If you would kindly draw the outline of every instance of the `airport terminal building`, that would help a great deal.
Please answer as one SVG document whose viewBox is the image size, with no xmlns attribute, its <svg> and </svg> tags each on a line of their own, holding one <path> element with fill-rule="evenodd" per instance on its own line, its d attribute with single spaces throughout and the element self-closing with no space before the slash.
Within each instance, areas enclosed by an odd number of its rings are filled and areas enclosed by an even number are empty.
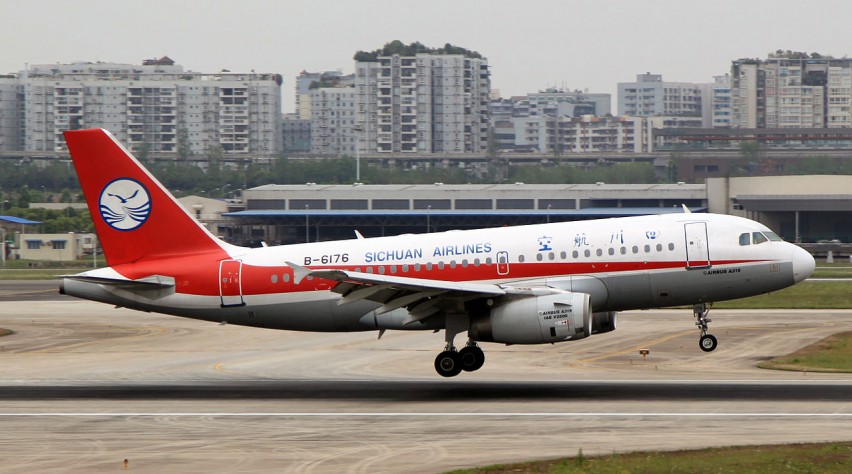
<svg viewBox="0 0 852 474">
<path fill-rule="evenodd" d="M 706 184 L 579 184 L 533 185 L 521 183 L 492 185 L 454 185 L 438 183 L 427 185 L 266 185 L 245 190 L 241 202 L 231 204 L 223 215 L 228 223 L 220 226 L 224 238 L 243 245 L 282 244 L 356 238 L 355 230 L 366 237 L 518 225 L 679 212 L 686 206 L 693 212 L 709 212 L 738 215 L 762 222 L 787 240 L 797 242 L 852 241 L 852 176 L 787 176 L 783 177 L 745 177 L 708 179 Z"/>
</svg>

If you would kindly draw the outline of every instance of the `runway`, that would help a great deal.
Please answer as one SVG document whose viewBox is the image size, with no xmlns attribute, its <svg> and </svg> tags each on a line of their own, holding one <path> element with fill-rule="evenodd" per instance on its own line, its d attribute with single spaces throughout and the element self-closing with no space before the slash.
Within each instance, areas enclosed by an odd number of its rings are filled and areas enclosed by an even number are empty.
<svg viewBox="0 0 852 474">
<path fill-rule="evenodd" d="M 852 311 L 712 311 L 711 331 L 719 338 L 720 348 L 708 355 L 699 350 L 690 310 L 623 312 L 617 331 L 570 343 L 542 346 L 484 345 L 487 361 L 480 371 L 445 380 L 435 374 L 431 363 L 444 342 L 441 334 L 388 332 L 378 341 L 375 333 L 311 334 L 227 326 L 125 310 L 58 296 L 47 283 L 0 283 L 0 326 L 16 332 L 0 339 L 0 435 L 4 472 L 103 472 L 121 470 L 126 458 L 130 470 L 141 472 L 439 472 L 453 468 L 574 455 L 649 449 L 676 449 L 728 445 L 852 439 L 852 375 L 766 371 L 754 368 L 759 360 L 790 352 L 833 333 L 852 330 Z"/>
</svg>

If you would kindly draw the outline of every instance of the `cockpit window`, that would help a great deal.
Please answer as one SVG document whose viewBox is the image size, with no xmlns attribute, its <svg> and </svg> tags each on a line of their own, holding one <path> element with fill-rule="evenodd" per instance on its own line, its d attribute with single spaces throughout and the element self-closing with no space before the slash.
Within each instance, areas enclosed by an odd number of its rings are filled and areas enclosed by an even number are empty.
<svg viewBox="0 0 852 474">
<path fill-rule="evenodd" d="M 765 242 L 769 241 L 768 240 L 761 232 L 753 232 L 752 234 L 752 238 L 754 245 L 759 244 Z"/>
<path fill-rule="evenodd" d="M 783 239 L 773 232 L 767 231 L 763 232 L 763 234 L 771 241 L 783 241 Z"/>
<path fill-rule="evenodd" d="M 750 245 L 751 242 L 749 233 L 744 233 L 739 235 L 739 243 L 741 246 L 745 246 Z"/>
</svg>

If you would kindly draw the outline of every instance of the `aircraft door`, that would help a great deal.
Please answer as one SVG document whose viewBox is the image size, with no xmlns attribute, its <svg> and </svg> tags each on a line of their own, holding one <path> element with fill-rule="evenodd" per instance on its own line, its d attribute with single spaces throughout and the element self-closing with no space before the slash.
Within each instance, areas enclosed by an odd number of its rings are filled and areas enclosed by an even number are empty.
<svg viewBox="0 0 852 474">
<path fill-rule="evenodd" d="M 236 306 L 244 305 L 241 287 L 241 268 L 242 262 L 238 260 L 224 260 L 220 262 L 219 277 L 219 282 L 221 302 L 221 307 Z"/>
<path fill-rule="evenodd" d="M 691 223 L 686 223 L 684 227 L 685 231 L 686 256 L 687 260 L 686 265 L 686 269 L 705 268 L 710 267 L 709 246 L 707 235 L 707 226 L 706 222 L 695 222 Z"/>
<path fill-rule="evenodd" d="M 507 251 L 501 251 L 497 253 L 497 271 L 498 275 L 507 275 L 509 272 L 509 257 Z"/>
</svg>

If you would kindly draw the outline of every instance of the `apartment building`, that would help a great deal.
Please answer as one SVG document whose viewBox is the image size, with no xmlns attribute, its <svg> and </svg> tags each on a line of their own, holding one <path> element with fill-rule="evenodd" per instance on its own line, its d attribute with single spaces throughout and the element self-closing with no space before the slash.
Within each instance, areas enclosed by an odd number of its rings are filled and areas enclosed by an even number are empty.
<svg viewBox="0 0 852 474">
<path fill-rule="evenodd" d="M 700 84 L 703 90 L 702 111 L 702 128 L 730 128 L 732 121 L 732 105 L 731 82 L 729 73 L 724 75 L 714 76 L 714 83 Z"/>
<path fill-rule="evenodd" d="M 22 94 L 24 117 L 17 134 L 23 144 L 23 152 L 66 152 L 62 131 L 69 129 L 100 127 L 108 129 L 123 143 L 136 152 L 165 155 L 202 154 L 217 148 L 226 153 L 260 158 L 274 156 L 282 150 L 280 126 L 282 76 L 275 74 L 241 73 L 224 72 L 213 74 L 186 71 L 168 57 L 144 61 L 142 65 L 107 63 L 87 63 L 32 65 L 14 80 L 24 89 Z"/>
<path fill-rule="evenodd" d="M 311 114 L 310 125 L 311 153 L 326 155 L 355 155 L 359 137 L 356 125 L 356 93 L 354 87 L 344 86 L 340 87 L 316 87 L 310 91 Z"/>
<path fill-rule="evenodd" d="M 731 76 L 732 109 L 733 127 L 742 128 L 852 128 L 852 59 L 836 59 L 797 53 L 772 55 L 765 60 L 743 59 L 733 61 Z"/>
<path fill-rule="evenodd" d="M 482 152 L 487 148 L 488 132 L 488 109 L 490 90 L 490 75 L 486 59 L 464 54 L 417 53 L 409 55 L 377 55 L 374 60 L 356 61 L 356 81 L 357 119 L 362 129 L 365 150 L 370 153 L 455 153 Z"/>
<path fill-rule="evenodd" d="M 0 77 L 0 152 L 11 152 L 23 150 L 23 136 L 20 132 L 23 127 L 24 119 L 24 86 L 14 77 Z"/>
<path fill-rule="evenodd" d="M 635 82 L 618 83 L 618 116 L 639 116 L 687 116 L 700 117 L 702 112 L 702 89 L 700 85 L 695 83 L 671 82 L 664 82 L 661 74 L 646 73 L 637 75 Z"/>
</svg>

